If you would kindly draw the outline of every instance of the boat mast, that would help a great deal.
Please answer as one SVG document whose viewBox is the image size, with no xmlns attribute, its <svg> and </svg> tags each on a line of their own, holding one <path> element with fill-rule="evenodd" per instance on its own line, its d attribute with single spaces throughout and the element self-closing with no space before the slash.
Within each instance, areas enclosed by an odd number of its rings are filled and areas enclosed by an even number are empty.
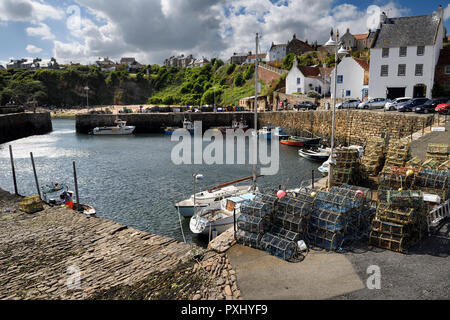
<svg viewBox="0 0 450 320">
<path fill-rule="evenodd" d="M 253 150 L 253 154 L 255 158 L 254 160 L 253 169 L 253 190 L 256 190 L 256 181 L 257 177 L 256 174 L 258 157 L 257 154 L 258 149 L 257 146 L 258 135 L 257 114 L 257 107 L 258 85 L 258 33 L 256 33 L 256 49 L 255 70 L 255 89 L 254 110 L 254 123 L 255 137 L 255 141 Z"/>
</svg>

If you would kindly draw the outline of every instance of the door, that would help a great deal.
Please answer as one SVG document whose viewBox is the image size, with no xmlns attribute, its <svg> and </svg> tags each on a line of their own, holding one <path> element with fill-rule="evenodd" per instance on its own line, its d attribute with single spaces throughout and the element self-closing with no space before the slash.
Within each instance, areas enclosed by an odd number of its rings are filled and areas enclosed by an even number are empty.
<svg viewBox="0 0 450 320">
<path fill-rule="evenodd" d="M 405 92 L 406 88 L 404 87 L 398 88 L 400 87 L 390 87 L 392 88 L 387 88 L 387 96 L 386 98 L 391 100 L 402 97 L 405 97 Z"/>
<path fill-rule="evenodd" d="M 413 98 L 424 98 L 426 94 L 426 85 L 422 84 L 416 84 L 418 85 L 414 86 L 413 94 Z"/>
</svg>

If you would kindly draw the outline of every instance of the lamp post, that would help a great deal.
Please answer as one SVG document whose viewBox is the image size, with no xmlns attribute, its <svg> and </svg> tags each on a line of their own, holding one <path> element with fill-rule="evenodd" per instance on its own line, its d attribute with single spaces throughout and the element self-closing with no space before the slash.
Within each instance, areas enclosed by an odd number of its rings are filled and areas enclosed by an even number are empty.
<svg viewBox="0 0 450 320">
<path fill-rule="evenodd" d="M 214 112 L 216 112 L 216 86 L 214 86 Z"/>
<path fill-rule="evenodd" d="M 338 58 L 347 55 L 348 53 L 343 47 L 341 42 L 339 40 L 339 32 L 340 31 L 336 30 L 336 36 L 334 41 L 333 36 L 333 29 L 331 29 L 330 38 L 325 45 L 326 47 L 334 49 L 335 55 L 334 81 L 333 99 L 332 118 L 331 146 L 331 159 L 329 167 L 328 184 L 328 189 L 330 189 L 333 178 L 333 165 L 335 164 L 334 153 L 334 146 L 335 124 L 335 111 L 336 107 L 337 85 L 337 74 Z M 342 47 L 338 50 L 339 45 Z"/>
<path fill-rule="evenodd" d="M 87 97 L 87 107 L 89 110 L 89 102 L 88 97 L 89 99 L 88 93 L 90 89 L 88 86 L 85 86 L 84 89 L 86 91 Z"/>
<path fill-rule="evenodd" d="M 203 175 L 201 174 L 193 174 L 194 190 L 194 216 L 195 216 L 197 212 L 196 199 L 196 184 L 197 180 L 201 180 L 203 177 Z"/>
</svg>

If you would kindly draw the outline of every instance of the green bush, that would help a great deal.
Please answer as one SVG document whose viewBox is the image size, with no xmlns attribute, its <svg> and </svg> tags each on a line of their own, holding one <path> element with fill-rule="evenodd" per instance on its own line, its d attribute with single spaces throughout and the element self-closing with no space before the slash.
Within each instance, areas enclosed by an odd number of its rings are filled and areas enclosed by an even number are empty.
<svg viewBox="0 0 450 320">
<path fill-rule="evenodd" d="M 245 82 L 244 77 L 243 79 L 242 73 L 237 73 L 234 78 L 234 84 L 237 88 L 238 87 L 242 86 Z"/>
<path fill-rule="evenodd" d="M 235 70 L 236 68 L 236 64 L 233 63 L 231 64 L 227 67 L 226 72 L 227 75 L 231 75 Z"/>
<path fill-rule="evenodd" d="M 310 90 L 307 94 L 307 97 L 316 99 L 320 99 L 321 97 L 321 95 L 315 91 L 314 90 Z"/>
</svg>

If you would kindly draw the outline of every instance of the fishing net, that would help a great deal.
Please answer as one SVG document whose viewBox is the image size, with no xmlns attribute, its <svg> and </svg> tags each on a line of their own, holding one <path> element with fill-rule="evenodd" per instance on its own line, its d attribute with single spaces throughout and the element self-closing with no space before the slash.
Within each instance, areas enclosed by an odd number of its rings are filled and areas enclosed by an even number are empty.
<svg viewBox="0 0 450 320">
<path fill-rule="evenodd" d="M 242 230 L 238 230 L 236 234 L 236 237 L 237 243 L 254 248 L 259 249 L 261 246 L 261 241 L 262 235 L 260 234 L 253 233 L 246 231 Z"/>
<path fill-rule="evenodd" d="M 286 240 L 270 233 L 267 233 L 262 236 L 261 241 L 261 248 L 270 254 L 276 257 L 286 260 L 294 259 L 298 253 L 298 247 L 295 242 Z"/>
<path fill-rule="evenodd" d="M 251 216 L 245 214 L 242 214 L 238 217 L 237 222 L 237 226 L 239 230 L 242 230 L 247 231 L 253 233 L 262 234 L 268 231 L 269 227 L 270 227 L 269 223 L 270 222 L 265 219 L 257 217 Z"/>
</svg>

